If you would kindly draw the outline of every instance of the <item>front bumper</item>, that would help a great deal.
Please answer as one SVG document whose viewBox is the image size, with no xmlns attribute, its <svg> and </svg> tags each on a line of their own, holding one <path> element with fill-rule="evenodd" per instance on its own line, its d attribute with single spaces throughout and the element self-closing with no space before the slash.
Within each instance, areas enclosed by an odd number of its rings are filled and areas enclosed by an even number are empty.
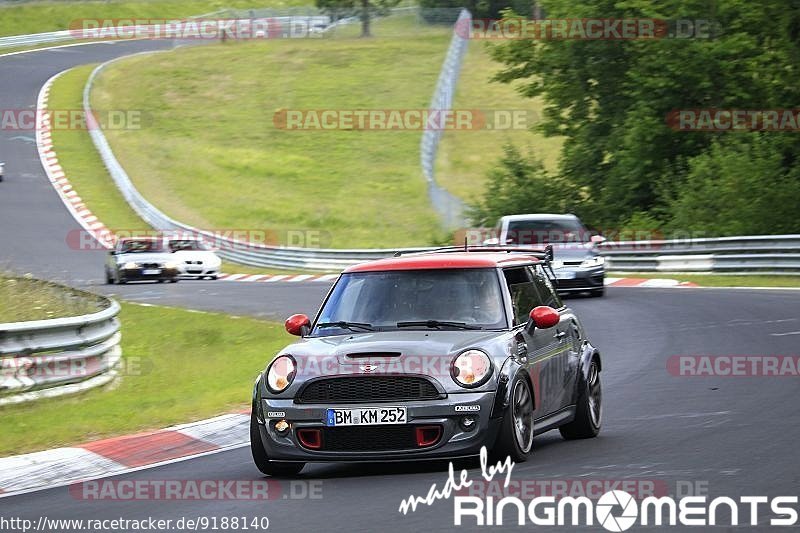
<svg viewBox="0 0 800 533">
<path fill-rule="evenodd" d="M 175 279 L 179 274 L 178 269 L 170 269 L 166 268 L 150 269 L 139 268 L 135 269 L 120 269 L 119 272 L 120 278 L 126 281 L 164 280 Z M 151 273 L 145 274 L 145 270 L 158 270 L 157 273 L 149 274 Z"/>
<path fill-rule="evenodd" d="M 605 278 L 604 266 L 597 266 L 599 267 L 586 268 L 564 267 L 554 270 L 558 281 L 557 291 L 560 293 L 581 292 L 591 290 L 602 289 L 604 286 L 604 276 Z"/>
<path fill-rule="evenodd" d="M 261 408 L 266 424 L 258 423 L 262 443 L 270 460 L 297 462 L 407 460 L 449 458 L 478 455 L 482 446 L 492 447 L 499 431 L 501 418 L 490 418 L 495 397 L 493 392 L 470 392 L 451 394 L 444 400 L 436 400 L 405 402 L 379 402 L 364 404 L 342 404 L 320 405 L 296 404 L 290 399 L 262 399 Z M 326 449 L 326 437 L 333 441 L 333 435 L 325 425 L 326 413 L 329 408 L 373 407 L 382 406 L 407 407 L 408 424 L 401 425 L 408 428 L 424 426 L 441 426 L 441 436 L 435 444 L 423 447 L 409 446 L 401 444 L 395 449 Z M 302 446 L 297 432 L 304 429 L 320 429 L 322 438 L 320 449 L 314 450 Z M 372 434 L 372 431 L 358 431 L 367 428 L 387 428 L 392 426 L 346 426 L 335 430 L 347 429 L 350 439 L 357 442 L 361 435 Z M 461 418 L 468 415 L 477 417 L 477 422 L 472 430 L 466 431 L 458 424 Z M 291 424 L 288 433 L 282 437 L 274 428 L 274 422 L 283 418 Z M 456 406 L 468 406 L 480 406 L 478 411 L 456 411 Z"/>
<path fill-rule="evenodd" d="M 192 265 L 182 265 L 180 275 L 185 276 L 215 276 L 219 275 L 220 270 L 220 266 Z"/>
</svg>

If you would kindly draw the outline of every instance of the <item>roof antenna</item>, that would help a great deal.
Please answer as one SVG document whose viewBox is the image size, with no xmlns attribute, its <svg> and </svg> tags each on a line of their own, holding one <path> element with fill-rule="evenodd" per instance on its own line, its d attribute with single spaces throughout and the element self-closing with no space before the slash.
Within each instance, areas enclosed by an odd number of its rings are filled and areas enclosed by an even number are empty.
<svg viewBox="0 0 800 533">
<path fill-rule="evenodd" d="M 464 239 L 464 251 L 466 252 L 470 251 L 468 249 L 468 243 L 467 245 L 468 239 L 467 241 L 467 237 L 465 234 Z"/>
</svg>

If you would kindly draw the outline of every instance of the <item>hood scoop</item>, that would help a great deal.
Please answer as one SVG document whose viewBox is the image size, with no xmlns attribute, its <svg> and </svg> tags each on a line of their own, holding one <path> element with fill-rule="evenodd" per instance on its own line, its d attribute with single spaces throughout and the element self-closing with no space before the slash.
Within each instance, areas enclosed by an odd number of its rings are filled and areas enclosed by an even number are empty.
<svg viewBox="0 0 800 533">
<path fill-rule="evenodd" d="M 353 353 L 346 354 L 345 358 L 357 360 L 362 359 L 389 359 L 399 357 L 402 355 L 400 352 L 379 352 L 369 351 L 371 352 Z"/>
</svg>

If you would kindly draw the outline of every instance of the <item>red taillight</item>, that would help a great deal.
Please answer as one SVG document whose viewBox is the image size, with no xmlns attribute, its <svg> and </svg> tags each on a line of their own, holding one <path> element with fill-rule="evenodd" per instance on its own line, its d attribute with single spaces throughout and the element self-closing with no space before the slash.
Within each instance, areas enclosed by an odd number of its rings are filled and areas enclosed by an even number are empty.
<svg viewBox="0 0 800 533">
<path fill-rule="evenodd" d="M 306 428 L 297 430 L 297 436 L 302 446 L 311 449 L 320 449 L 322 445 L 322 435 L 320 429 Z"/>
<path fill-rule="evenodd" d="M 438 425 L 433 426 L 420 426 L 416 427 L 416 442 L 418 447 L 426 447 L 431 446 L 437 443 L 441 437 L 442 433 L 442 428 Z"/>
</svg>

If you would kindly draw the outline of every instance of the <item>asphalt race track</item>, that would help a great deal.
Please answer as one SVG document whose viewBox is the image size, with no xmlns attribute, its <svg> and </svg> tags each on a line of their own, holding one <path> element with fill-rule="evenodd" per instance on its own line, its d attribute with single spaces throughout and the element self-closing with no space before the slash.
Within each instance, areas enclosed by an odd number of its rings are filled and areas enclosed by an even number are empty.
<svg viewBox="0 0 800 533">
<path fill-rule="evenodd" d="M 800 300 L 794 292 L 757 291 L 616 289 L 606 299 L 576 298 L 568 301 L 582 316 L 589 334 L 604 355 L 604 428 L 598 439 L 566 442 L 554 431 L 536 438 L 534 456 L 529 462 L 514 466 L 512 480 L 618 480 L 653 481 L 677 496 L 679 487 L 692 486 L 713 496 L 767 495 L 795 495 L 800 478 L 796 457 L 800 435 L 797 413 L 797 377 L 682 377 L 669 375 L 665 363 L 671 355 L 717 354 L 796 354 L 797 335 L 783 335 L 800 329 Z M 398 511 L 401 500 L 412 494 L 424 496 L 432 483 L 444 484 L 448 465 L 439 462 L 418 464 L 342 465 L 309 465 L 299 477 L 318 489 L 321 499 L 283 499 L 292 490 L 290 481 L 278 480 L 276 501 L 225 500 L 221 501 L 87 501 L 74 498 L 65 486 L 0 500 L 0 506 L 12 509 L 14 514 L 35 520 L 43 514 L 50 518 L 177 518 L 207 516 L 268 516 L 272 529 L 283 531 L 436 531 L 453 527 L 453 502 L 443 500 L 403 517 Z M 258 480 L 261 476 L 252 464 L 248 448 L 242 448 L 121 476 L 114 479 L 181 480 L 191 479 Z M 475 463 L 465 464 L 473 469 L 470 478 L 480 478 Z M 758 527 L 744 527 L 744 531 L 763 530 Z"/>
<path fill-rule="evenodd" d="M 797 377 L 680 377 L 668 373 L 666 360 L 675 355 L 796 355 L 800 329 L 800 294 L 790 291 L 610 288 L 606 298 L 570 298 L 567 303 L 578 311 L 592 341 L 603 353 L 604 428 L 598 439 L 566 442 L 554 431 L 536 438 L 533 460 L 514 467 L 512 480 L 587 480 L 655 482 L 677 497 L 689 489 L 712 496 L 795 495 L 800 484 L 798 393 Z M 276 480 L 269 490 L 276 500 L 225 499 L 212 501 L 88 501 L 76 498 L 64 487 L 0 499 L 0 514 L 32 519 L 47 518 L 171 519 L 209 517 L 268 517 L 272 531 L 439 531 L 453 528 L 453 504 L 447 499 L 404 516 L 397 511 L 402 500 L 410 495 L 424 496 L 433 482 L 441 486 L 447 477 L 447 463 L 436 463 L 361 465 L 309 465 L 294 481 Z M 182 282 L 176 285 L 137 285 L 106 287 L 101 284 L 103 252 L 72 251 L 66 246 L 65 233 L 78 228 L 47 181 L 31 140 L 32 132 L 21 133 L 0 132 L 0 158 L 7 160 L 7 181 L 0 185 L 0 248 L 7 267 L 136 300 L 276 318 L 295 312 L 313 313 L 329 285 L 325 283 L 288 283 Z M 94 45 L 0 58 L 0 108 L 33 107 L 40 86 L 53 74 L 72 65 L 101 61 L 114 56 L 166 46 L 170 43 L 142 42 L 110 45 Z M 260 480 L 246 447 L 118 476 L 115 480 Z M 458 461 L 456 468 L 469 467 L 472 480 L 480 478 L 474 462 Z M 766 531 L 764 523 L 741 527 L 740 531 Z M 319 498 L 303 497 L 310 483 Z M 602 530 L 597 526 L 567 530 Z"/>
</svg>

